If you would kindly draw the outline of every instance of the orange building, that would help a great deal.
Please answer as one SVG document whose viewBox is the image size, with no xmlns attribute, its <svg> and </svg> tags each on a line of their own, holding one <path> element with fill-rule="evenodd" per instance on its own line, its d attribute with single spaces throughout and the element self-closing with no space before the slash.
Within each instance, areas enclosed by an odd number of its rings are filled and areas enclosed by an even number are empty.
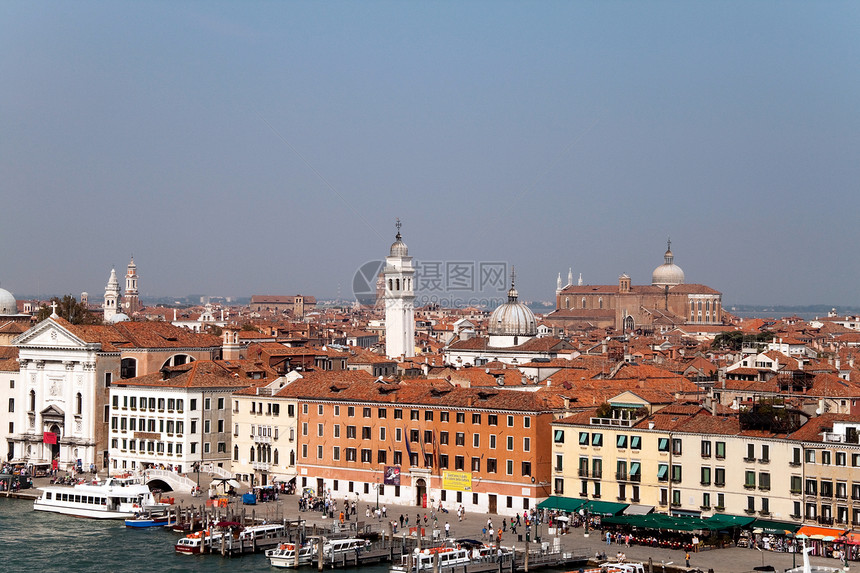
<svg viewBox="0 0 860 573">
<path fill-rule="evenodd" d="M 408 504 L 425 507 L 442 505 L 451 511 L 462 504 L 464 511 L 512 515 L 534 506 L 539 499 L 550 495 L 552 441 L 549 423 L 563 411 L 563 400 L 550 392 L 530 392 L 491 388 L 460 388 L 444 380 L 405 380 L 398 382 L 381 382 L 363 372 L 308 373 L 276 394 L 298 401 L 298 451 L 297 464 L 299 487 L 313 489 L 314 493 L 329 492 L 336 499 L 356 499 L 368 505 L 387 503 Z"/>
</svg>

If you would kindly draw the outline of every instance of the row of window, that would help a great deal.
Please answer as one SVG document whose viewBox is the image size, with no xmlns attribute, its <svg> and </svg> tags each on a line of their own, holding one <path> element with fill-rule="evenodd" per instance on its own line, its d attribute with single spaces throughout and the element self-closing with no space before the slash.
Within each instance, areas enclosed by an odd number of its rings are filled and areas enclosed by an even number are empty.
<svg viewBox="0 0 860 573">
<path fill-rule="evenodd" d="M 487 424 L 494 427 L 499 425 L 498 414 L 486 414 Z M 471 421 L 472 425 L 481 425 L 484 414 L 480 413 L 471 413 Z M 421 421 L 421 410 L 413 409 L 409 411 L 409 420 L 414 421 Z M 433 421 L 437 412 L 433 410 L 424 410 L 423 421 Z M 387 419 L 388 408 L 376 408 L 376 418 L 381 419 Z M 450 422 L 450 412 L 444 411 L 438 411 L 439 422 Z M 373 417 L 373 407 L 362 407 L 362 417 L 369 419 Z M 455 412 L 455 423 L 466 423 L 466 412 Z M 404 409 L 394 408 L 393 413 L 393 419 L 404 419 Z M 353 406 L 346 406 L 346 417 L 355 417 L 357 408 Z M 531 428 L 531 416 L 522 416 L 523 428 Z M 515 427 L 515 416 L 507 415 L 507 427 Z M 325 405 L 317 404 L 317 415 L 325 416 Z M 333 405 L 333 416 L 341 416 L 341 405 Z M 309 412 L 309 404 L 302 404 L 302 413 L 307 416 Z"/>
<path fill-rule="evenodd" d="M 120 395 L 112 395 L 112 406 L 115 410 L 119 408 L 137 410 L 139 405 L 140 410 L 161 411 L 165 410 L 182 412 L 184 409 L 184 399 L 146 397 L 142 396 L 138 400 L 138 396 Z M 197 408 L 196 399 L 190 399 L 190 409 L 194 412 Z M 223 409 L 224 399 L 219 397 L 219 409 Z"/>
<path fill-rule="evenodd" d="M 848 452 L 807 449 L 803 455 L 803 459 L 809 464 L 834 465 L 844 467 L 848 465 Z M 757 448 L 755 443 L 747 443 L 746 448 L 746 454 L 743 461 L 749 462 L 770 463 L 770 446 L 766 444 L 760 444 Z M 703 458 L 709 458 L 713 455 L 719 459 L 724 459 L 726 455 L 726 442 L 719 441 L 702 440 L 700 452 Z M 660 437 L 658 441 L 658 452 L 670 452 L 674 455 L 681 455 L 683 451 L 683 440 L 679 438 Z M 621 449 L 641 450 L 641 436 L 630 436 L 619 434 L 616 438 L 616 448 Z M 579 445 L 586 446 L 603 447 L 603 434 L 599 432 L 591 432 L 579 431 Z M 801 447 L 793 448 L 791 464 L 797 466 L 801 465 L 802 459 Z M 564 443 L 565 433 L 564 429 L 554 429 L 554 443 L 559 444 Z M 851 467 L 860 467 L 860 453 L 851 453 Z"/>
<path fill-rule="evenodd" d="M 844 481 L 835 481 L 825 479 L 819 480 L 812 478 L 806 478 L 803 493 L 810 495 L 824 497 L 834 497 L 838 499 L 847 499 L 849 486 L 848 482 Z M 790 481 L 790 485 L 791 493 L 800 494 L 802 481 L 801 476 L 791 476 Z M 851 500 L 860 501 L 860 483 L 851 482 L 850 486 L 851 492 Z"/>
<path fill-rule="evenodd" d="M 124 417 L 113 416 L 111 419 L 111 431 L 118 431 L 165 432 L 169 434 L 175 434 L 180 435 L 184 433 L 184 421 L 169 420 L 150 418 L 144 418 Z M 190 421 L 191 434 L 197 434 L 197 420 Z M 223 427 L 223 420 L 219 420 L 219 427 Z M 208 428 L 209 419 L 206 422 Z"/>
<path fill-rule="evenodd" d="M 377 450 L 375 460 L 372 449 L 342 448 L 338 446 L 332 446 L 332 461 L 360 462 L 365 463 L 389 464 L 388 450 L 384 449 Z M 423 453 L 423 467 L 445 469 L 450 469 L 450 459 L 448 454 L 441 454 Z M 482 472 L 482 464 L 487 473 L 498 473 L 498 460 L 494 458 L 487 458 L 483 465 L 483 457 L 470 457 L 469 471 Z M 466 457 L 458 455 L 453 457 L 454 462 L 453 469 L 459 471 L 466 471 Z M 392 465 L 403 465 L 403 451 L 394 450 L 391 461 Z M 521 468 L 521 476 L 532 476 L 532 464 L 528 461 L 522 461 Z M 410 466 L 419 466 L 419 452 L 407 452 Z M 514 460 L 505 460 L 505 475 L 514 475 Z M 317 445 L 316 450 L 316 459 L 322 461 L 325 457 L 323 445 Z M 301 455 L 303 459 L 309 459 L 309 448 L 308 444 L 302 444 Z"/>
<path fill-rule="evenodd" d="M 422 439 L 421 430 L 415 429 L 410 429 L 408 434 L 410 442 L 430 444 L 436 444 L 436 431 L 424 430 Z M 450 435 L 448 431 L 440 431 L 438 437 L 438 444 L 443 445 L 450 445 Z M 455 432 L 455 446 L 466 446 L 466 434 L 462 432 Z M 346 426 L 346 439 L 358 439 L 357 426 Z M 372 428 L 364 425 L 361 429 L 361 440 L 372 440 Z M 491 433 L 488 437 L 488 444 L 490 449 L 497 449 L 497 435 Z M 403 428 L 394 428 L 394 442 L 403 442 Z M 481 447 L 481 434 L 472 434 L 471 444 L 476 448 Z M 341 424 L 333 424 L 332 429 L 333 438 L 341 438 Z M 506 436 L 506 450 L 514 451 L 514 436 Z M 379 441 L 387 441 L 387 427 L 379 427 Z M 524 437 L 522 444 L 523 451 L 530 451 L 531 437 Z M 320 422 L 317 426 L 317 437 L 324 437 L 325 431 L 325 425 Z M 302 436 L 308 436 L 308 422 L 303 422 L 302 427 Z"/>
<path fill-rule="evenodd" d="M 112 438 L 111 443 L 112 448 L 131 452 L 164 454 L 181 456 L 183 453 L 183 443 L 178 443 L 148 440 L 142 440 L 123 438 Z M 196 444 L 191 444 L 192 453 L 196 453 Z M 226 451 L 226 445 L 222 442 L 219 444 L 224 444 L 223 448 L 218 451 Z"/>
</svg>

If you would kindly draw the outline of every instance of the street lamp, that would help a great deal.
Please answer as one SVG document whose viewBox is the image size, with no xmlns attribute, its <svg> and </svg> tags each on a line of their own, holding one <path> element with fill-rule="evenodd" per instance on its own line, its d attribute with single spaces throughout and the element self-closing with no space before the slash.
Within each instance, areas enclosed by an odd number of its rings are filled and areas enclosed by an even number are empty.
<svg viewBox="0 0 860 573">
<path fill-rule="evenodd" d="M 374 488 L 376 491 L 376 505 L 375 510 L 379 511 L 379 482 L 378 482 L 374 484 Z"/>
</svg>

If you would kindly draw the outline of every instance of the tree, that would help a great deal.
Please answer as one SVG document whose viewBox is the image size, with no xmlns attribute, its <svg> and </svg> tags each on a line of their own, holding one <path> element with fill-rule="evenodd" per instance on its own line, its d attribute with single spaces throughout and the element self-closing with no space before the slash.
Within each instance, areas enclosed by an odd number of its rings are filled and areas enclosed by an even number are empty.
<svg viewBox="0 0 860 573">
<path fill-rule="evenodd" d="M 723 333 L 716 336 L 711 346 L 714 349 L 724 349 L 736 351 L 740 351 L 745 346 L 754 346 L 760 350 L 769 342 L 773 339 L 773 333 L 766 331 L 754 334 L 748 334 L 741 331 L 734 331 Z"/>
<path fill-rule="evenodd" d="M 102 324 L 102 320 L 99 315 L 91 312 L 72 295 L 68 294 L 61 298 L 53 297 L 50 302 L 57 305 L 56 311 L 57 315 L 73 324 Z M 40 308 L 36 316 L 38 323 L 46 319 L 51 316 L 53 309 L 50 305 Z"/>
</svg>

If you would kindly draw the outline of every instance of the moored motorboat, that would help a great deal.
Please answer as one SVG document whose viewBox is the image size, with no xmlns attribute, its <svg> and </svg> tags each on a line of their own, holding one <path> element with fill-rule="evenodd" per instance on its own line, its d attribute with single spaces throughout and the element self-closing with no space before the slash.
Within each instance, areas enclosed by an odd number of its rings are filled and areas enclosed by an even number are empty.
<svg viewBox="0 0 860 573">
<path fill-rule="evenodd" d="M 280 524 L 268 524 L 256 525 L 242 528 L 240 524 L 233 522 L 222 522 L 216 525 L 221 531 L 209 529 L 192 533 L 178 540 L 174 547 L 177 553 L 188 554 L 199 554 L 203 552 L 204 548 L 209 551 L 221 544 L 222 537 L 224 537 L 224 543 L 229 547 L 234 541 L 239 544 L 246 543 L 249 539 L 257 542 L 268 539 L 277 539 L 285 535 L 285 527 Z"/>
<path fill-rule="evenodd" d="M 315 553 L 315 544 L 311 542 L 299 546 L 298 553 L 298 561 L 296 554 L 296 544 L 292 543 L 284 543 L 275 548 L 266 551 L 265 555 L 270 561 L 270 566 L 281 568 L 288 568 L 297 566 L 310 565 Z"/>
<path fill-rule="evenodd" d="M 144 528 L 165 526 L 169 524 L 169 515 L 156 515 L 150 514 L 148 515 L 143 515 L 137 516 L 131 519 L 126 519 L 124 523 L 126 527 L 135 528 Z"/>
</svg>

